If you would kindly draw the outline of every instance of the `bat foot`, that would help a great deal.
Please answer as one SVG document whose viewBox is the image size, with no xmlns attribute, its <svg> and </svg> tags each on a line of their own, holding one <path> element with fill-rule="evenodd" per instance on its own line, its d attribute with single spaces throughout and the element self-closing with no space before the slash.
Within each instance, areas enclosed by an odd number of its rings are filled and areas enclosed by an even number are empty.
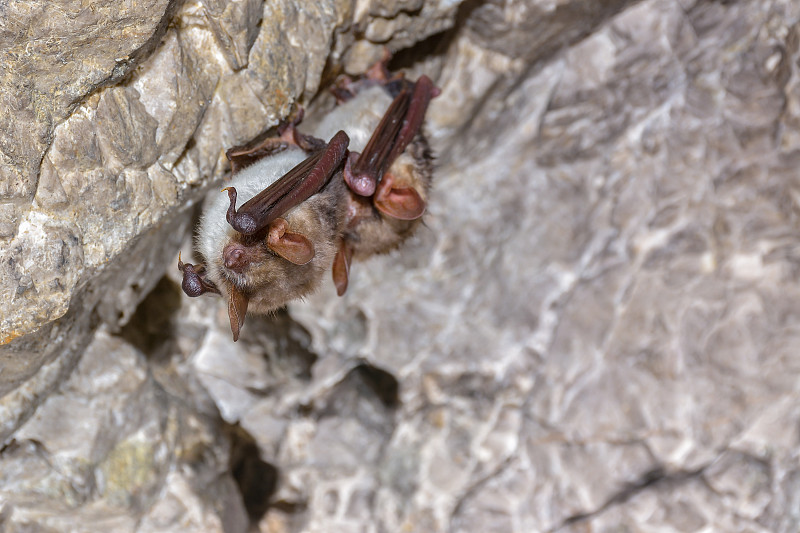
<svg viewBox="0 0 800 533">
<path fill-rule="evenodd" d="M 209 292 L 217 294 L 222 294 L 214 283 L 204 277 L 205 272 L 205 268 L 202 264 L 194 265 L 190 263 L 186 263 L 182 262 L 180 253 L 179 251 L 178 268 L 183 274 L 183 278 L 181 286 L 184 293 L 191 297 L 196 297 Z"/>
<path fill-rule="evenodd" d="M 375 62 L 365 73 L 365 78 L 386 85 L 392 81 L 405 78 L 402 72 L 392 75 L 388 68 L 388 65 L 393 56 L 391 52 L 388 48 L 384 47 L 381 59 Z"/>
<path fill-rule="evenodd" d="M 304 109 L 301 107 L 294 118 L 286 122 L 282 122 L 277 131 L 279 136 L 280 141 L 289 145 L 295 145 L 307 152 L 315 152 L 325 148 L 327 143 L 323 140 L 313 136 L 301 133 L 296 127 L 301 123 L 304 116 Z"/>
<path fill-rule="evenodd" d="M 259 137 L 255 140 L 247 144 L 238 146 L 231 148 L 226 151 L 226 158 L 231 162 L 231 174 L 234 175 L 239 171 L 265 157 L 273 155 L 286 149 L 287 143 L 280 137 L 270 136 L 265 138 Z"/>
<path fill-rule="evenodd" d="M 368 68 L 365 74 L 355 79 L 347 75 L 340 76 L 330 89 L 339 105 L 352 99 L 363 89 L 377 85 L 386 87 L 389 93 L 396 97 L 408 84 L 403 73 L 392 74 L 387 67 L 392 58 L 392 52 L 385 47 L 381 58 Z"/>
<path fill-rule="evenodd" d="M 273 128 L 268 129 L 248 143 L 234 147 L 226 151 L 226 157 L 231 163 L 231 173 L 235 174 L 244 168 L 264 158 L 280 152 L 292 145 L 297 146 L 308 152 L 313 152 L 324 148 L 326 143 L 322 140 L 310 135 L 303 134 L 297 130 L 297 126 L 301 123 L 304 117 L 304 109 L 299 106 L 293 117 L 280 123 L 277 128 L 277 137 Z"/>
</svg>

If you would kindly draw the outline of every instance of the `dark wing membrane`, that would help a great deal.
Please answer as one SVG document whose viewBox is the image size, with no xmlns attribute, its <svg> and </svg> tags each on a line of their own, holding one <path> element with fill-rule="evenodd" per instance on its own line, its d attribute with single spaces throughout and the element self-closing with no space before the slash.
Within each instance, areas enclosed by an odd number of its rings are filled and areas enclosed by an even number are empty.
<svg viewBox="0 0 800 533">
<path fill-rule="evenodd" d="M 430 79 L 426 75 L 422 75 L 414 85 L 414 90 L 411 96 L 401 128 L 395 139 L 392 150 L 388 157 L 388 164 L 386 164 L 386 170 L 392 164 L 397 157 L 403 153 L 408 145 L 420 130 L 422 126 L 427 108 L 431 99 L 439 93 Z"/>
<path fill-rule="evenodd" d="M 338 131 L 324 149 L 313 154 L 271 185 L 245 203 L 238 210 L 234 209 L 237 195 L 234 187 L 227 188 L 230 200 L 230 205 L 226 217 L 229 224 L 237 231 L 246 235 L 253 235 L 267 228 L 270 223 L 320 190 L 336 172 L 344 159 L 350 139 L 343 131 Z"/>
<path fill-rule="evenodd" d="M 352 189 L 362 195 L 372 195 L 376 185 L 398 156 L 402 154 L 421 128 L 429 102 L 438 92 L 430 79 L 424 75 L 410 88 L 405 88 L 394 99 L 359 157 L 345 177 Z"/>
<path fill-rule="evenodd" d="M 226 157 L 231 163 L 231 172 L 233 174 L 265 157 L 269 156 L 286 149 L 288 145 L 284 140 L 274 135 L 275 128 L 270 128 L 246 144 L 230 148 L 226 152 Z"/>
</svg>

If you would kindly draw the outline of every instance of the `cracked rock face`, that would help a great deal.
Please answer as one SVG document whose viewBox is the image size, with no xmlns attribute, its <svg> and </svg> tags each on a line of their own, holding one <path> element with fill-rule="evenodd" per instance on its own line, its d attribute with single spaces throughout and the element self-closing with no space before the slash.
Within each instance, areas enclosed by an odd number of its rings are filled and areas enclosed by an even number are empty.
<svg viewBox="0 0 800 533">
<path fill-rule="evenodd" d="M 15 25 L 36 19 L 53 21 L 36 36 L 6 24 L 0 34 L 5 63 L 15 65 L 0 77 L 0 105 L 11 126 L 0 132 L 1 365 L 0 384 L 0 524 L 9 531 L 37 529 L 56 531 L 520 531 L 798 531 L 798 420 L 798 204 L 800 9 L 794 2 L 626 1 L 390 2 L 158 2 L 125 4 L 126 22 L 116 5 L 35 8 L 21 0 L 4 7 Z M 189 209 L 226 171 L 223 149 L 253 136 L 311 98 L 335 71 L 358 73 L 380 56 L 383 43 L 398 51 L 392 66 L 430 75 L 443 90 L 430 106 L 428 131 L 438 157 L 426 226 L 400 251 L 354 265 L 348 293 L 338 299 L 332 286 L 272 317 L 249 317 L 240 341 L 233 345 L 222 300 L 182 297 L 174 264 L 178 248 L 191 257 Z M 96 44 L 87 27 L 108 40 Z"/>
<path fill-rule="evenodd" d="M 224 149 L 249 139 L 288 114 L 294 105 L 307 102 L 317 93 L 326 64 L 357 63 L 381 55 L 382 45 L 400 46 L 392 36 L 379 43 L 362 39 L 356 50 L 354 27 L 367 27 L 378 17 L 343 0 L 300 5 L 294 2 L 208 2 L 68 3 L 52 8 L 21 0 L 2 6 L 5 24 L 0 35 L 3 64 L 11 66 L 0 75 L 0 109 L 8 124 L 0 134 L 0 356 L 3 362 L 0 436 L 5 440 L 34 411 L 37 404 L 53 390 L 101 323 L 117 331 L 172 262 L 192 216 L 188 209 L 228 170 Z M 411 31 L 418 40 L 453 24 L 458 3 L 426 6 L 424 24 L 416 16 L 396 25 L 396 32 Z"/>
</svg>

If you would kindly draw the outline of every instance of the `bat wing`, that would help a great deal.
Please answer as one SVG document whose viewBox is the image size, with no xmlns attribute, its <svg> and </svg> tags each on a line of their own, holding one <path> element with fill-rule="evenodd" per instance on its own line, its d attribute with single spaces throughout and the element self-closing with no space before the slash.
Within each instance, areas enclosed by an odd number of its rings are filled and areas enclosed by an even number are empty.
<svg viewBox="0 0 800 533">
<path fill-rule="evenodd" d="M 231 163 L 231 173 L 233 174 L 265 157 L 275 154 L 286 149 L 288 145 L 283 138 L 274 135 L 275 128 L 270 128 L 249 142 L 245 144 L 230 148 L 226 152 L 226 157 Z"/>
<path fill-rule="evenodd" d="M 279 125 L 276 132 L 276 128 L 269 128 L 247 143 L 233 147 L 226 151 L 226 156 L 231 163 L 231 173 L 235 174 L 242 169 L 264 158 L 275 154 L 286 149 L 289 145 L 295 145 L 308 152 L 314 152 L 324 149 L 327 144 L 324 140 L 308 135 L 303 134 L 297 130 L 297 126 L 301 123 L 304 117 L 304 109 L 299 107 L 294 116 Z"/>
<path fill-rule="evenodd" d="M 227 221 L 235 230 L 244 235 L 254 235 L 266 229 L 271 223 L 290 209 L 298 205 L 317 192 L 326 184 L 335 173 L 345 158 L 350 138 L 342 131 L 338 131 L 325 148 L 311 155 L 271 185 L 246 202 L 237 211 L 235 207 L 237 193 L 234 187 L 226 188 L 230 201 L 226 217 Z"/>
<path fill-rule="evenodd" d="M 421 129 L 425 114 L 430 100 L 438 94 L 438 90 L 427 76 L 423 75 L 413 86 L 404 88 L 394 99 L 360 155 L 351 154 L 346 163 L 344 177 L 351 190 L 362 196 L 370 196 L 374 194 L 379 183 L 388 169 Z"/>
</svg>

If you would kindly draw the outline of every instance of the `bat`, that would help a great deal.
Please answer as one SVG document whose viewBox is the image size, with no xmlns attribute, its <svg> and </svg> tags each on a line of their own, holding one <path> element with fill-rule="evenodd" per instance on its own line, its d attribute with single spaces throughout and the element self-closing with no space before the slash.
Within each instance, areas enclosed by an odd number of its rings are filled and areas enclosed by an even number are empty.
<svg viewBox="0 0 800 533">
<path fill-rule="evenodd" d="M 313 291 L 330 268 L 339 296 L 347 289 L 351 261 L 392 250 L 413 233 L 425 209 L 431 178 L 431 153 L 421 131 L 426 108 L 438 91 L 425 75 L 414 83 L 389 75 L 383 62 L 358 82 L 345 77 L 334 90 L 342 104 L 329 114 L 309 136 L 296 129 L 303 115 L 278 129 L 278 136 L 259 138 L 227 152 L 232 168 L 232 181 L 222 195 L 208 202 L 198 227 L 196 246 L 207 263 L 195 265 L 178 260 L 178 268 L 183 274 L 182 290 L 191 297 L 211 292 L 226 297 L 233 340 L 237 341 L 247 312 L 265 314 Z M 236 203 L 241 199 L 246 200 L 237 210 Z"/>
<path fill-rule="evenodd" d="M 349 283 L 350 267 L 353 259 L 362 260 L 374 255 L 386 253 L 396 248 L 416 231 L 425 210 L 432 177 L 432 153 L 421 129 L 429 101 L 440 93 L 428 77 L 423 75 L 414 84 L 398 76 L 391 77 L 386 68 L 388 57 L 371 68 L 364 79 L 356 82 L 346 78 L 333 90 L 341 104 L 324 119 L 314 131 L 316 137 L 325 137 L 338 125 L 351 138 L 350 149 L 343 172 L 343 177 L 348 186 L 346 224 L 332 268 L 333 280 L 339 296 L 344 294 Z"/>
<path fill-rule="evenodd" d="M 208 263 L 196 266 L 179 260 L 178 267 L 183 273 L 182 288 L 188 296 L 198 296 L 207 292 L 220 294 L 226 297 L 233 339 L 237 340 L 247 312 L 268 313 L 292 299 L 304 296 L 314 290 L 332 263 L 336 250 L 335 244 L 343 228 L 345 217 L 344 206 L 339 199 L 344 195 L 346 187 L 341 180 L 331 180 L 343 163 L 349 140 L 344 132 L 338 132 L 324 148 L 314 150 L 311 155 L 295 144 L 274 142 L 269 155 L 235 172 L 229 186 L 224 189 L 227 195 L 214 198 L 206 206 L 198 228 L 196 246 Z M 234 206 L 240 197 L 248 200 L 237 210 Z M 234 152 L 232 161 L 238 160 Z"/>
</svg>

